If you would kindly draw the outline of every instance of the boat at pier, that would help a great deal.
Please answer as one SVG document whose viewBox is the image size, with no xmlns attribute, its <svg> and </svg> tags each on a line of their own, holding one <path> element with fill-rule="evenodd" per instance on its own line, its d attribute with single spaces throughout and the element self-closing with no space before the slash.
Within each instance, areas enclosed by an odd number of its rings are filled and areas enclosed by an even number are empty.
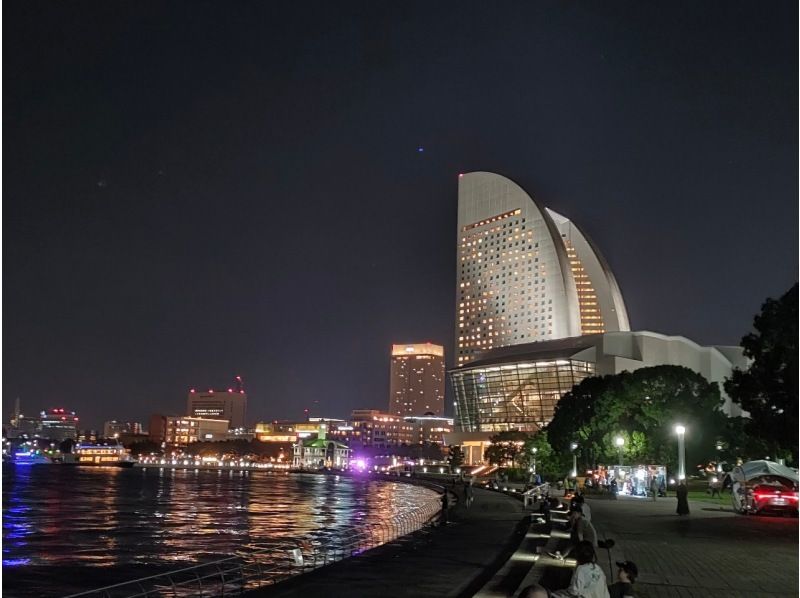
<svg viewBox="0 0 800 598">
<path fill-rule="evenodd" d="M 76 465 L 89 466 L 106 466 L 133 467 L 135 462 L 127 449 L 120 445 L 80 445 L 75 447 L 76 461 Z"/>
</svg>

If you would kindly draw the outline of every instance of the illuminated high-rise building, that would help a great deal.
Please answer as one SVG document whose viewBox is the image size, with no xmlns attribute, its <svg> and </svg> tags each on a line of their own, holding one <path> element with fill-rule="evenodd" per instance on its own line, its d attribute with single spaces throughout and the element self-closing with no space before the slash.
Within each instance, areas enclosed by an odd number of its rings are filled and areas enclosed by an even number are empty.
<svg viewBox="0 0 800 598">
<path fill-rule="evenodd" d="M 516 183 L 497 174 L 486 172 L 472 172 L 459 176 L 456 340 L 456 366 L 462 366 L 474 359 L 475 355 L 491 349 L 598 333 L 629 331 L 628 317 L 620 290 L 609 267 L 598 250 L 581 230 L 567 218 L 541 206 Z"/>
<path fill-rule="evenodd" d="M 429 343 L 422 344 L 393 345 L 391 356 L 389 413 L 400 417 L 425 415 L 427 412 L 440 417 L 444 414 L 445 375 L 444 347 Z"/>
<path fill-rule="evenodd" d="M 247 402 L 247 395 L 244 390 L 241 378 L 237 375 L 234 386 L 224 390 L 218 390 L 210 389 L 206 392 L 190 388 L 187 398 L 187 416 L 211 419 L 227 419 L 231 429 L 245 428 L 245 421 Z"/>
</svg>

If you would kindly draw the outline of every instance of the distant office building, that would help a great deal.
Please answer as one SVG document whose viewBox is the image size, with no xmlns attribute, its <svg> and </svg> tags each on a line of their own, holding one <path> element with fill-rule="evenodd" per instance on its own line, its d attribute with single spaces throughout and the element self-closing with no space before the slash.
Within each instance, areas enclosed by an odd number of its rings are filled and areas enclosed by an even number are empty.
<svg viewBox="0 0 800 598">
<path fill-rule="evenodd" d="M 104 423 L 103 433 L 103 437 L 108 438 L 118 438 L 123 434 L 134 434 L 138 435 L 142 434 L 142 425 L 138 422 L 123 422 L 112 420 Z"/>
<path fill-rule="evenodd" d="M 216 419 L 193 417 L 167 416 L 166 423 L 165 443 L 170 446 L 186 446 L 194 442 L 203 441 L 219 441 L 228 439 L 229 422 L 225 419 Z"/>
<path fill-rule="evenodd" d="M 436 416 L 414 416 L 403 418 L 406 423 L 413 425 L 414 442 L 420 444 L 428 443 L 435 444 L 444 444 L 444 435 L 454 431 L 454 422 L 453 418 L 440 417 Z"/>
<path fill-rule="evenodd" d="M 456 367 L 473 361 L 476 354 L 497 348 L 606 332 L 626 331 L 630 329 L 625 305 L 618 285 L 607 263 L 591 240 L 569 219 L 541 206 L 517 184 L 502 176 L 488 172 L 471 172 L 460 176 L 458 196 L 457 260 Z"/>
<path fill-rule="evenodd" d="M 74 411 L 68 411 L 62 408 L 54 408 L 47 411 L 41 411 L 39 419 L 39 428 L 38 435 L 43 438 L 47 438 L 54 441 L 62 441 L 68 439 L 77 439 L 78 433 L 78 425 L 79 419 Z"/>
<path fill-rule="evenodd" d="M 422 344 L 393 345 L 391 356 L 389 412 L 400 417 L 426 414 L 443 415 L 444 411 L 445 376 L 444 347 L 429 343 Z"/>
<path fill-rule="evenodd" d="M 243 388 L 232 388 L 224 390 L 215 390 L 211 389 L 206 392 L 191 389 L 188 394 L 187 401 L 187 414 L 192 417 L 199 417 L 213 419 L 224 419 L 229 420 L 231 428 L 244 428 L 247 403 L 247 395 Z"/>
</svg>

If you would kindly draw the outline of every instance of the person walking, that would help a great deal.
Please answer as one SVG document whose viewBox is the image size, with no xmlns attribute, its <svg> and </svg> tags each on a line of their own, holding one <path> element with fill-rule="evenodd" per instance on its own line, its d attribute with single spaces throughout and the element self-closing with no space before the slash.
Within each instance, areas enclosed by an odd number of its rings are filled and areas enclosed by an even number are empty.
<svg viewBox="0 0 800 598">
<path fill-rule="evenodd" d="M 677 506 L 676 513 L 679 515 L 687 515 L 690 513 L 688 501 L 688 489 L 685 482 L 681 481 L 677 488 L 676 492 L 677 498 Z"/>
<path fill-rule="evenodd" d="M 473 487 L 470 481 L 465 481 L 464 486 L 465 505 L 467 509 L 469 509 L 474 499 Z"/>
</svg>

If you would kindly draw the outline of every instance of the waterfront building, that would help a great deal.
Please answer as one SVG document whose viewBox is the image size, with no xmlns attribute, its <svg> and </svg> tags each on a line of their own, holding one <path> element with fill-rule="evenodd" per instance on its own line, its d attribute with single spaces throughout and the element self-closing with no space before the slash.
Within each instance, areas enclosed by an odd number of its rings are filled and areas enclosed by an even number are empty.
<svg viewBox="0 0 800 598">
<path fill-rule="evenodd" d="M 460 431 L 470 433 L 469 440 L 480 442 L 480 432 L 487 437 L 496 432 L 508 430 L 537 431 L 552 420 L 555 406 L 561 396 L 586 377 L 611 375 L 657 365 L 673 365 L 686 367 L 719 384 L 724 401 L 723 412 L 730 416 L 742 415 L 741 411 L 724 392 L 722 384 L 735 368 L 745 369 L 748 363 L 740 346 L 702 346 L 682 336 L 669 336 L 647 331 L 611 332 L 496 349 L 483 353 L 467 365 L 450 371 L 456 402 L 456 422 Z M 450 434 L 449 441 L 458 442 L 458 435 Z"/>
<path fill-rule="evenodd" d="M 210 389 L 206 392 L 190 389 L 187 398 L 187 415 L 191 417 L 197 417 L 213 419 L 224 419 L 230 421 L 230 428 L 244 428 L 247 402 L 247 395 L 243 389 L 236 389 L 232 387 L 225 390 L 216 390 Z"/>
<path fill-rule="evenodd" d="M 391 355 L 389 412 L 400 417 L 430 413 L 441 416 L 444 412 L 445 374 L 444 347 L 430 343 L 393 345 Z"/>
<path fill-rule="evenodd" d="M 459 176 L 457 240 L 457 259 L 456 367 L 474 361 L 476 355 L 491 349 L 598 333 L 629 330 L 628 316 L 620 290 L 610 269 L 597 248 L 585 234 L 567 218 L 541 206 L 517 184 L 505 177 L 489 172 L 472 172 Z"/>
<path fill-rule="evenodd" d="M 418 444 L 430 443 L 433 444 L 444 444 L 444 435 L 454 431 L 454 419 L 427 414 L 421 416 L 403 417 L 404 421 L 413 426 L 414 442 Z"/>
<path fill-rule="evenodd" d="M 343 469 L 349 466 L 350 448 L 343 443 L 327 438 L 327 424 L 319 424 L 315 438 L 299 439 L 293 446 L 293 467 L 306 469 L 335 468 Z"/>
<path fill-rule="evenodd" d="M 167 416 L 160 414 L 151 414 L 149 421 L 148 433 L 150 441 L 160 444 L 164 443 L 166 440 Z"/>
<path fill-rule="evenodd" d="M 166 420 L 165 443 L 171 446 L 186 446 L 191 443 L 199 441 L 216 441 L 228 439 L 229 420 L 223 419 L 218 419 L 178 416 L 167 416 Z"/>
<path fill-rule="evenodd" d="M 40 419 L 37 417 L 27 417 L 22 413 L 16 414 L 7 430 L 7 438 L 18 438 L 22 437 L 33 438 L 38 436 L 40 431 Z"/>
<path fill-rule="evenodd" d="M 283 443 L 288 442 L 294 443 L 297 439 L 297 434 L 291 425 L 289 430 L 283 429 L 275 422 L 258 422 L 254 428 L 255 439 L 262 442 L 279 442 Z"/>
<path fill-rule="evenodd" d="M 77 438 L 77 428 L 79 419 L 74 411 L 69 411 L 62 408 L 55 408 L 40 412 L 38 435 L 43 438 L 47 438 L 54 441 L 60 441 Z"/>
<path fill-rule="evenodd" d="M 365 447 L 388 448 L 414 444 L 416 440 L 414 424 L 409 423 L 399 416 L 369 409 L 353 410 L 347 427 L 352 428 L 344 431 L 348 432 L 347 439 L 351 447 Z"/>
<path fill-rule="evenodd" d="M 98 430 L 90 429 L 79 429 L 78 432 L 78 436 L 77 438 L 78 442 L 83 443 L 92 444 L 96 442 L 100 436 Z"/>
<path fill-rule="evenodd" d="M 123 422 L 115 420 L 104 422 L 103 433 L 103 438 L 119 438 L 123 434 L 142 434 L 142 425 L 138 422 Z"/>
</svg>

